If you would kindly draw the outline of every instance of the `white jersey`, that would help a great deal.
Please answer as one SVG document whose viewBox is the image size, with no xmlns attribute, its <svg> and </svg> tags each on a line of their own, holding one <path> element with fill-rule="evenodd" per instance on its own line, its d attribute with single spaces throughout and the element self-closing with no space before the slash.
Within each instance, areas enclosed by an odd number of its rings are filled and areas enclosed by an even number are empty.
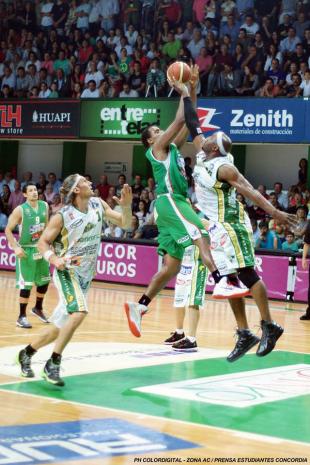
<svg viewBox="0 0 310 465">
<path fill-rule="evenodd" d="M 81 282 L 85 283 L 85 286 L 91 281 L 95 272 L 98 252 L 101 240 L 102 227 L 104 216 L 104 210 L 101 200 L 95 197 L 89 198 L 88 209 L 86 213 L 80 211 L 72 205 L 68 205 L 62 208 L 59 212 L 63 218 L 63 227 L 59 235 L 54 242 L 56 256 L 65 257 L 69 262 L 72 257 L 79 257 L 78 264 L 72 266 L 75 272 L 79 275 Z"/>
<path fill-rule="evenodd" d="M 236 198 L 236 190 L 228 183 L 219 181 L 217 178 L 218 169 L 223 165 L 234 165 L 229 157 L 218 157 L 206 160 L 206 154 L 202 151 L 196 155 L 197 161 L 193 172 L 193 176 L 195 183 L 195 192 L 197 200 L 197 207 L 202 212 L 211 220 L 215 222 L 239 222 L 243 223 L 248 220 L 247 215 L 244 210 L 243 206 Z"/>
</svg>

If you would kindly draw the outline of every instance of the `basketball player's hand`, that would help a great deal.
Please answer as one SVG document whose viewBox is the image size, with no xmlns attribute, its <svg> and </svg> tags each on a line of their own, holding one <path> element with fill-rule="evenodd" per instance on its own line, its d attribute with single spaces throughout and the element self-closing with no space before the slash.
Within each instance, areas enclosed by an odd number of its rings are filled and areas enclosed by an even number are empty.
<svg viewBox="0 0 310 465">
<path fill-rule="evenodd" d="M 276 210 L 272 216 L 276 220 L 280 223 L 283 223 L 291 227 L 295 227 L 297 224 L 298 223 L 297 216 L 293 214 L 289 214 L 281 211 L 280 210 Z"/>
<path fill-rule="evenodd" d="M 26 256 L 24 249 L 21 247 L 19 246 L 15 248 L 14 251 L 17 258 L 25 258 Z"/>
<path fill-rule="evenodd" d="M 195 64 L 194 66 L 191 66 L 191 78 L 189 82 L 191 90 L 196 90 L 199 80 L 199 69 L 198 65 Z"/>
<path fill-rule="evenodd" d="M 302 258 L 302 266 L 303 270 L 307 270 L 308 267 L 307 260 L 306 258 Z"/>
<path fill-rule="evenodd" d="M 124 185 L 121 191 L 121 197 L 119 198 L 115 196 L 114 195 L 113 199 L 116 203 L 122 207 L 131 207 L 132 203 L 132 192 L 131 188 L 128 184 L 124 184 Z"/>
<path fill-rule="evenodd" d="M 56 269 L 61 271 L 67 268 L 67 261 L 66 259 L 62 257 L 58 257 L 55 255 L 50 258 L 50 264 L 54 266 L 55 266 Z"/>
<path fill-rule="evenodd" d="M 177 91 L 175 92 L 177 92 L 184 97 L 190 96 L 189 95 L 189 91 L 185 83 L 180 82 L 173 78 L 167 78 L 170 86 L 171 87 Z"/>
</svg>

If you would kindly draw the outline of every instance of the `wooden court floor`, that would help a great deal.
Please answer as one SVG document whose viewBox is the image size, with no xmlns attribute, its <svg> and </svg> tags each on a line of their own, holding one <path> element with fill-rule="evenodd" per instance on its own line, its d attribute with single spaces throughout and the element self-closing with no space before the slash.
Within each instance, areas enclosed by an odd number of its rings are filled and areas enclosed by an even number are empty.
<svg viewBox="0 0 310 465">
<path fill-rule="evenodd" d="M 235 322 L 227 303 L 214 301 L 208 295 L 205 308 L 201 313 L 198 335 L 199 352 L 192 354 L 176 354 L 161 343 L 175 327 L 172 292 L 166 289 L 151 305 L 152 311 L 144 317 L 142 338 L 136 339 L 129 333 L 123 311 L 123 303 L 127 300 L 137 300 L 143 288 L 94 282 L 89 295 L 90 314 L 78 330 L 64 354 L 64 374 L 66 385 L 63 389 L 50 386 L 39 378 L 40 370 L 52 347 L 45 348 L 34 367 L 37 377 L 35 381 L 26 381 L 19 377 L 19 371 L 13 360 L 20 347 L 29 343 L 46 326 L 29 314 L 33 329 L 25 330 L 15 326 L 18 307 L 18 298 L 13 273 L 0 272 L 0 463 L 39 463 L 112 465 L 148 462 L 201 462 L 228 463 L 235 461 L 252 463 L 250 458 L 265 458 L 269 462 L 310 462 L 310 322 L 301 322 L 299 318 L 306 306 L 300 303 L 270 302 L 274 319 L 284 326 L 285 332 L 273 353 L 261 359 L 255 356 L 255 350 L 234 364 L 226 362 L 225 357 L 234 345 Z M 41 428 L 61 424 L 66 428 L 75 424 L 81 432 L 87 421 L 91 424 L 96 419 L 102 429 L 105 424 L 135 432 L 125 438 L 141 436 L 145 430 L 149 438 L 144 450 L 143 441 L 135 447 L 120 447 L 117 454 L 113 452 L 113 445 L 87 455 L 88 440 L 74 439 L 81 447 L 82 455 L 60 455 L 60 459 L 45 460 L 51 450 L 37 445 L 32 451 L 18 438 L 14 449 L 8 437 L 28 436 Z M 247 312 L 251 329 L 259 334 L 259 314 L 252 300 L 247 298 Z M 45 301 L 45 311 L 50 314 L 57 302 L 55 287 L 51 285 Z M 160 437 L 167 438 L 170 445 L 155 447 Z M 207 391 L 203 383 L 209 378 L 213 387 Z M 32 294 L 29 310 L 34 302 Z"/>
</svg>

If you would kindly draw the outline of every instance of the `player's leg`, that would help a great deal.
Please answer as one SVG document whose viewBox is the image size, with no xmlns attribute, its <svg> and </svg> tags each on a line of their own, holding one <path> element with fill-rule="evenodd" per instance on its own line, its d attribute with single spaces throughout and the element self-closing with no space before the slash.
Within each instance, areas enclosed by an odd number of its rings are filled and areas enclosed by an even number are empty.
<svg viewBox="0 0 310 465">
<path fill-rule="evenodd" d="M 34 261 L 32 259 L 33 250 L 29 248 L 24 249 L 26 256 L 23 258 L 16 258 L 16 288 L 20 289 L 19 298 L 19 315 L 15 325 L 26 329 L 33 327 L 28 320 L 26 313 L 32 287 L 34 285 L 35 267 Z"/>
<path fill-rule="evenodd" d="M 36 316 L 44 323 L 49 323 L 48 319 L 43 311 L 43 302 L 45 295 L 47 291 L 50 280 L 49 266 L 48 262 L 44 259 L 40 259 L 36 261 L 36 270 L 35 283 L 37 288 L 36 291 L 36 301 L 35 306 L 32 310 L 32 314 Z"/>
</svg>

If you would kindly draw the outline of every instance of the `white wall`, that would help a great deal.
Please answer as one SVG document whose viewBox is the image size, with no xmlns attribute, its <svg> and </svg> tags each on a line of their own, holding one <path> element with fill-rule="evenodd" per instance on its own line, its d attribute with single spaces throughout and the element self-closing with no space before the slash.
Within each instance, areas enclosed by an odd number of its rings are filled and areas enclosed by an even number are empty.
<svg viewBox="0 0 310 465">
<path fill-rule="evenodd" d="M 50 171 L 55 172 L 57 177 L 61 177 L 63 152 L 63 142 L 45 141 L 36 141 L 30 140 L 28 141 L 19 141 L 18 168 L 18 179 L 22 179 L 22 174 L 26 171 L 33 171 L 33 180 L 37 180 L 40 172 L 43 172 L 47 175 Z"/>
<path fill-rule="evenodd" d="M 292 185 L 298 182 L 299 159 L 304 158 L 308 159 L 308 146 L 302 145 L 248 145 L 246 153 L 246 162 L 245 175 L 250 182 L 256 187 L 260 184 L 266 185 L 268 189 L 272 189 L 274 182 L 279 181 L 283 183 L 283 187 L 286 191 Z"/>
</svg>

